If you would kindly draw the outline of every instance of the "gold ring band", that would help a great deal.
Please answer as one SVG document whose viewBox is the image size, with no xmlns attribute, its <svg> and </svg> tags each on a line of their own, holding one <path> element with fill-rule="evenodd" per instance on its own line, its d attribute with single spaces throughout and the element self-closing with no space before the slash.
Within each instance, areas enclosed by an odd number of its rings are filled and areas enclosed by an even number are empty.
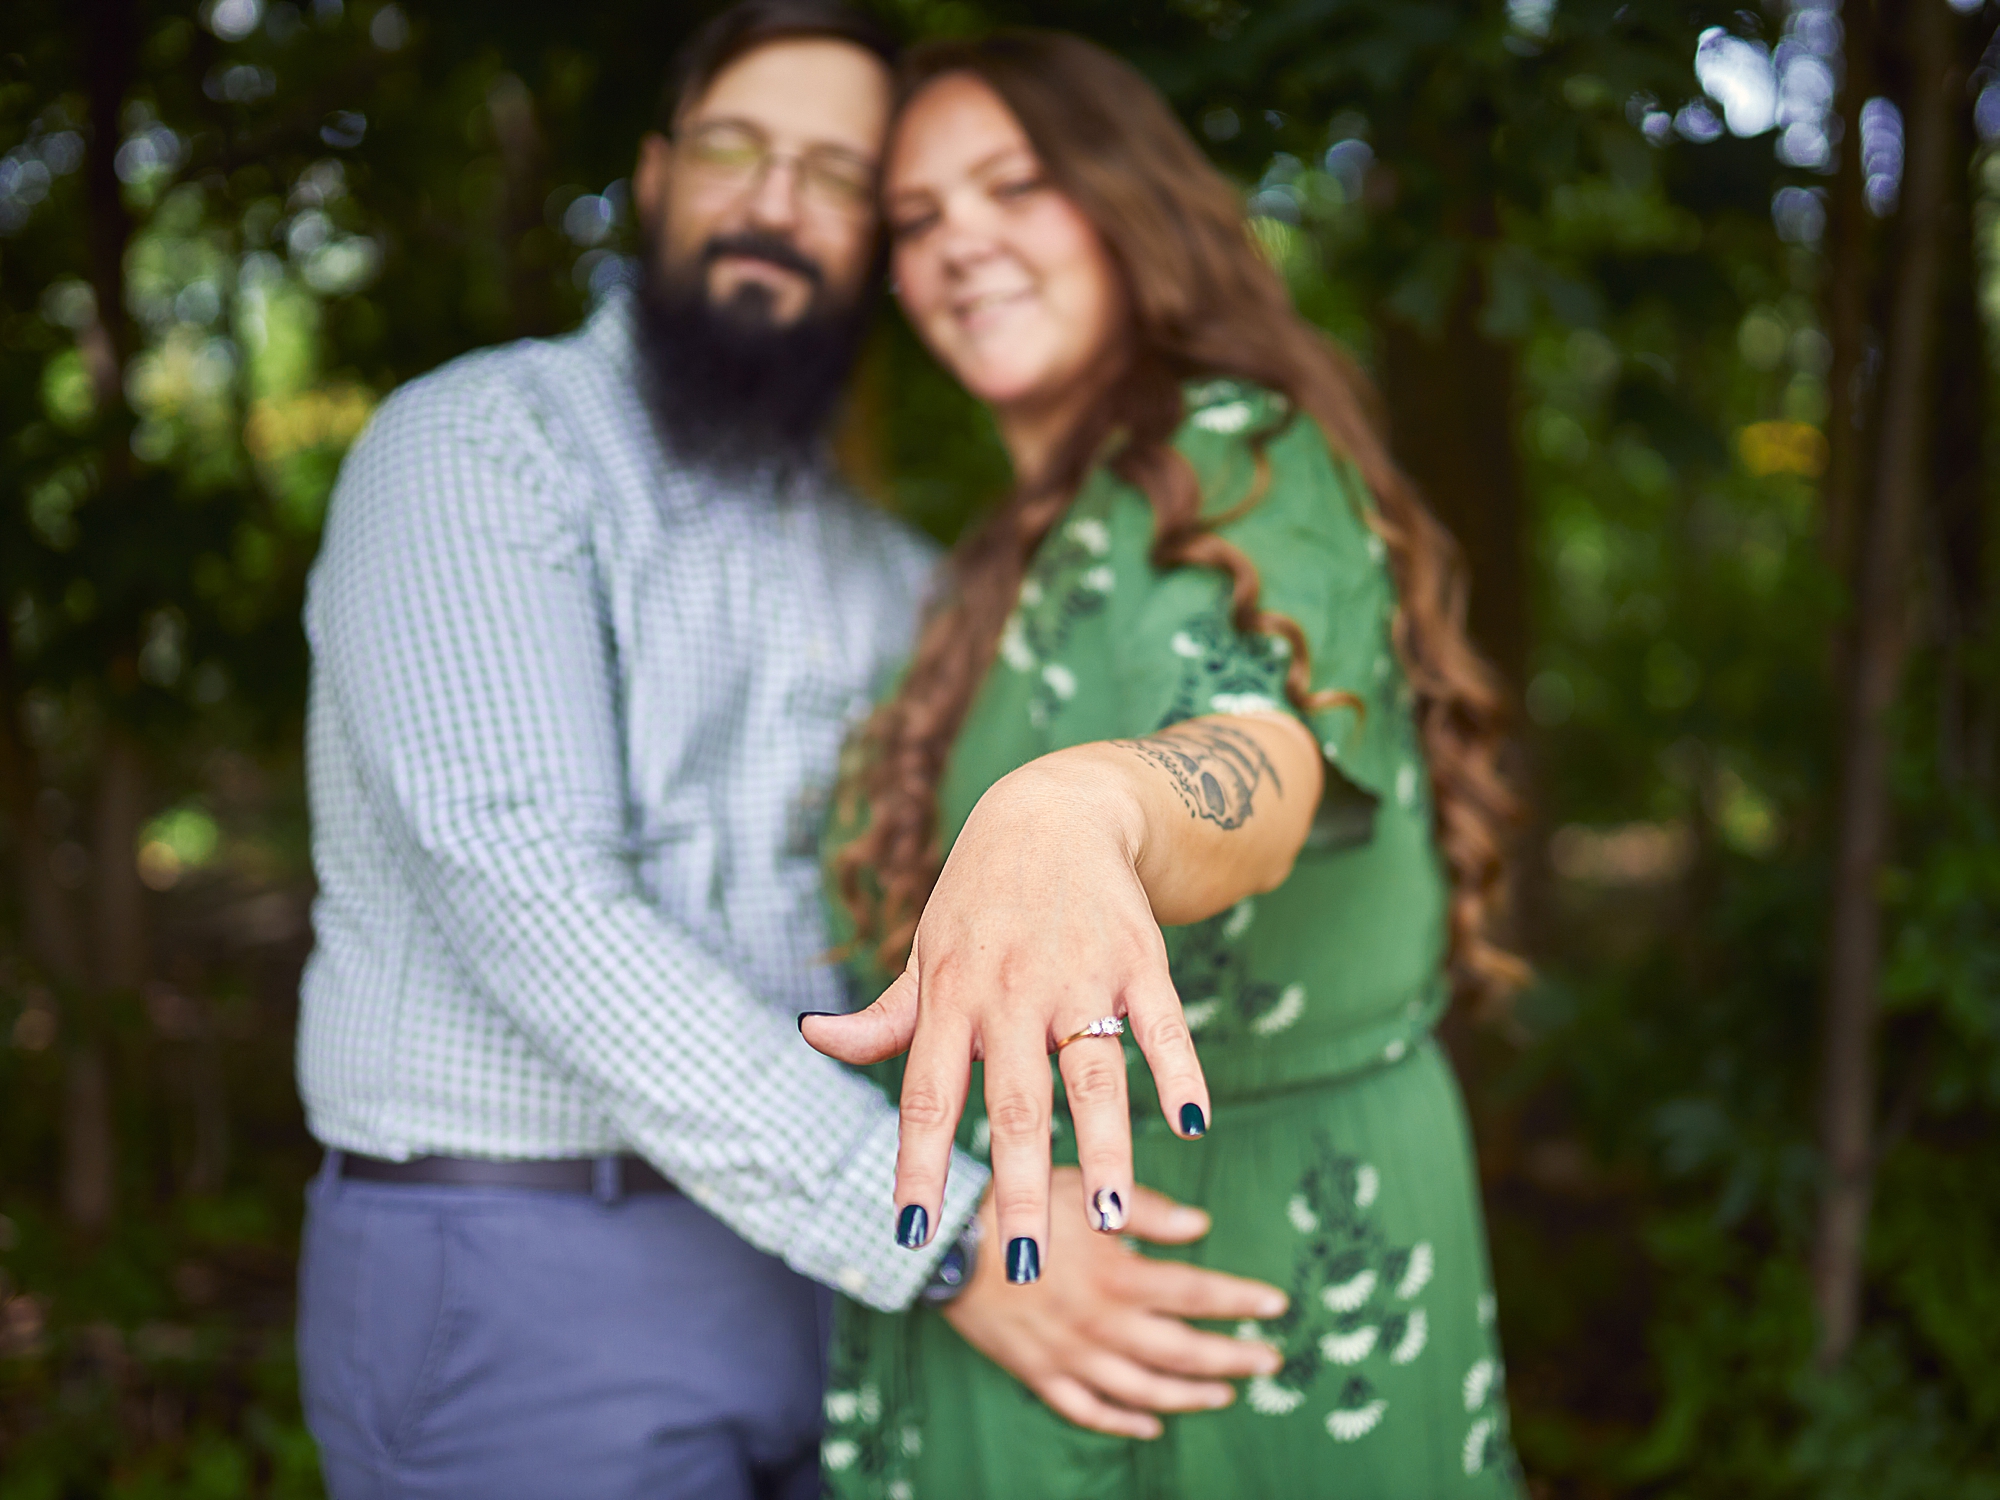
<svg viewBox="0 0 2000 1500">
<path fill-rule="evenodd" d="M 1123 1018 L 1116 1016 L 1107 1016 L 1094 1021 L 1086 1027 L 1057 1041 L 1054 1048 L 1058 1052 L 1072 1043 L 1083 1039 L 1096 1037 L 1115 1038 L 1123 1035 L 1126 1026 Z"/>
</svg>

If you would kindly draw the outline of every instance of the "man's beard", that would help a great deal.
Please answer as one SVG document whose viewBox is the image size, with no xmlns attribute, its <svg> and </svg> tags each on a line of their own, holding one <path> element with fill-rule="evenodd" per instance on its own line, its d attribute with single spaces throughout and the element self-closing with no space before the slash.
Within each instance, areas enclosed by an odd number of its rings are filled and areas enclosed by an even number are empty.
<svg viewBox="0 0 2000 1500">
<path fill-rule="evenodd" d="M 842 303 L 827 296 L 821 269 L 781 238 L 750 232 L 712 237 L 692 264 L 666 269 L 655 234 L 647 234 L 637 299 L 637 329 L 650 406 L 674 454 L 688 464 L 725 478 L 745 479 L 766 474 L 781 482 L 821 461 L 824 435 L 875 307 L 877 275 L 870 274 L 861 293 Z M 770 289 L 752 282 L 720 306 L 706 295 L 706 272 L 723 254 L 752 255 L 790 269 L 813 283 L 812 299 L 802 316 L 787 324 L 772 321 Z"/>
</svg>

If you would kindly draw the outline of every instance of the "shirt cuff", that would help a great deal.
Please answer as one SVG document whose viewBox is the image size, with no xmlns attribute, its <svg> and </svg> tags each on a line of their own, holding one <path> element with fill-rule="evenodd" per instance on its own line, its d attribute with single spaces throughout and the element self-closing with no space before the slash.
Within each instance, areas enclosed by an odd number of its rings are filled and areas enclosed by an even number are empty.
<svg viewBox="0 0 2000 1500">
<path fill-rule="evenodd" d="M 894 1175 L 899 1135 L 899 1119 L 891 1110 L 860 1144 L 821 1202 L 811 1233 L 804 1235 L 785 1257 L 793 1268 L 879 1311 L 898 1312 L 913 1303 L 939 1261 L 975 1216 L 991 1173 L 982 1163 L 962 1151 L 954 1150 L 943 1204 L 930 1242 L 919 1251 L 904 1250 L 895 1241 Z"/>
</svg>

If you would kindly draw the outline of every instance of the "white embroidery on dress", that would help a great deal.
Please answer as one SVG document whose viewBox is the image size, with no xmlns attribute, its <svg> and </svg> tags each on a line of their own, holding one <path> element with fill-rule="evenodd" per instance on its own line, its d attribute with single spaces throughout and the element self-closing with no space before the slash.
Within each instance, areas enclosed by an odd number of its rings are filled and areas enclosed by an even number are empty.
<svg viewBox="0 0 2000 1500">
<path fill-rule="evenodd" d="M 1370 1207 L 1378 1195 L 1380 1183 L 1379 1173 L 1372 1165 L 1364 1164 L 1357 1169 L 1354 1200 L 1357 1207 L 1364 1210 Z"/>
<path fill-rule="evenodd" d="M 1379 1329 L 1372 1324 L 1346 1333 L 1330 1333 L 1319 1341 L 1319 1351 L 1332 1364 L 1347 1365 L 1358 1363 L 1372 1352 L 1379 1336 Z"/>
<path fill-rule="evenodd" d="M 849 1439 L 830 1439 L 822 1444 L 822 1462 L 826 1468 L 837 1471 L 845 1469 L 852 1465 L 859 1453 L 859 1445 Z"/>
<path fill-rule="evenodd" d="M 1068 534 L 1093 556 L 1102 556 L 1109 551 L 1110 537 L 1108 529 L 1103 522 L 1094 518 L 1086 517 L 1073 520 L 1067 528 Z"/>
<path fill-rule="evenodd" d="M 1066 667 L 1058 663 L 1051 663 L 1042 670 L 1042 678 L 1059 700 L 1066 701 L 1073 697 L 1076 689 L 1076 680 L 1073 673 Z"/>
<path fill-rule="evenodd" d="M 1372 1294 L 1377 1284 L 1377 1274 L 1372 1268 L 1363 1270 L 1347 1281 L 1328 1286 L 1322 1290 L 1321 1300 L 1328 1309 L 1335 1312 L 1350 1312 L 1362 1306 Z"/>
<path fill-rule="evenodd" d="M 1408 1364 L 1418 1356 L 1427 1344 L 1428 1326 L 1426 1313 L 1421 1307 L 1411 1312 L 1403 1334 L 1390 1353 L 1391 1363 L 1398 1365 Z"/>
<path fill-rule="evenodd" d="M 1494 1424 L 1490 1417 L 1481 1417 L 1473 1423 L 1466 1436 L 1462 1453 L 1463 1470 L 1468 1475 L 1477 1474 L 1483 1468 L 1486 1454 L 1487 1441 Z"/>
<path fill-rule="evenodd" d="M 1222 1001 L 1218 998 L 1211 998 L 1183 1007 L 1183 1020 L 1191 1032 L 1199 1030 L 1212 1022 L 1220 1010 Z"/>
<path fill-rule="evenodd" d="M 1408 1265 L 1396 1288 L 1397 1297 L 1404 1300 L 1412 1298 L 1428 1284 L 1434 1274 L 1435 1258 L 1430 1242 L 1420 1242 L 1412 1249 Z"/>
<path fill-rule="evenodd" d="M 1278 706 L 1276 700 L 1267 695 L 1259 693 L 1215 693 L 1209 697 L 1209 707 L 1212 712 L 1223 715 L 1243 715 L 1275 711 Z"/>
<path fill-rule="evenodd" d="M 1295 1410 L 1306 1398 L 1303 1392 L 1279 1385 L 1269 1376 L 1256 1376 L 1249 1382 L 1246 1392 L 1247 1400 L 1253 1411 L 1263 1415 L 1285 1415 Z"/>
<path fill-rule="evenodd" d="M 1302 985 L 1294 984 L 1285 988 L 1274 1008 L 1251 1021 L 1251 1031 L 1260 1036 L 1270 1036 L 1287 1029 L 1297 1022 L 1305 1008 L 1305 991 Z"/>
<path fill-rule="evenodd" d="M 1023 622 L 1019 614 L 1011 614 L 1004 624 L 999 643 L 999 651 L 1002 658 L 1009 666 L 1020 671 L 1030 671 L 1035 663 L 1034 653 L 1027 640 Z"/>
<path fill-rule="evenodd" d="M 1112 592 L 1115 586 L 1115 573 L 1108 565 L 1098 565 L 1085 572 L 1081 581 L 1084 586 L 1097 592 L 1108 594 Z"/>
<path fill-rule="evenodd" d="M 1236 903 L 1221 927 L 1221 935 L 1225 940 L 1234 941 L 1241 937 L 1254 920 L 1255 910 L 1255 902 L 1248 897 Z"/>
<path fill-rule="evenodd" d="M 1495 1373 L 1494 1361 L 1489 1358 L 1481 1358 L 1471 1366 L 1463 1380 L 1463 1396 L 1465 1409 L 1469 1412 L 1478 1409 L 1484 1402 L 1491 1387 Z"/>
<path fill-rule="evenodd" d="M 1377 1397 L 1360 1408 L 1349 1410 L 1335 1410 L 1328 1415 L 1326 1422 L 1328 1432 L 1336 1441 L 1353 1441 L 1368 1434 L 1379 1424 L 1386 1409 L 1387 1401 Z"/>
<path fill-rule="evenodd" d="M 1287 1203 L 1286 1214 L 1288 1221 L 1300 1234 L 1312 1234 L 1321 1226 L 1318 1215 L 1314 1213 L 1303 1194 L 1294 1194 Z"/>
<path fill-rule="evenodd" d="M 1205 431 L 1226 435 L 1242 432 L 1253 420 L 1253 410 L 1248 402 L 1239 400 L 1220 405 L 1208 407 L 1196 413 L 1192 419 L 1195 426 Z"/>
</svg>

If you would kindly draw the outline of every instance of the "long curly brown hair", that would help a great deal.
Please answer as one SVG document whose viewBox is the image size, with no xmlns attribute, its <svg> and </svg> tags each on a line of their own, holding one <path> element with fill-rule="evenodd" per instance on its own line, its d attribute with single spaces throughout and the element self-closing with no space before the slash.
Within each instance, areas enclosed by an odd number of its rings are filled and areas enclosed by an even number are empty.
<svg viewBox="0 0 2000 1500">
<path fill-rule="evenodd" d="M 1400 598 L 1392 636 L 1408 680 L 1432 782 L 1436 838 L 1450 874 L 1449 955 L 1458 990 L 1480 1001 L 1500 998 L 1522 981 L 1526 968 L 1488 936 L 1504 893 L 1504 829 L 1518 809 L 1498 763 L 1503 731 L 1503 694 L 1464 632 L 1467 581 L 1457 546 L 1388 453 L 1376 393 L 1356 364 L 1297 316 L 1283 282 L 1248 234 L 1239 198 L 1136 69 L 1094 45 L 1061 32 L 1017 31 L 923 44 L 905 56 L 900 79 L 903 105 L 939 76 L 968 73 L 987 84 L 1015 115 L 1049 178 L 1095 226 L 1125 283 L 1130 320 L 1127 364 L 1071 426 L 1045 473 L 1024 477 L 1011 497 L 953 553 L 945 596 L 924 623 L 903 686 L 864 726 L 842 798 L 849 810 L 866 806 L 867 825 L 834 859 L 838 887 L 862 942 L 874 941 L 884 967 L 900 967 L 940 870 L 938 784 L 955 738 L 991 662 L 1029 561 L 1099 459 L 1147 496 L 1155 514 L 1154 566 L 1210 566 L 1230 578 L 1235 629 L 1284 637 L 1292 647 L 1285 691 L 1302 710 L 1353 696 L 1311 692 L 1307 644 L 1295 622 L 1260 608 L 1256 567 L 1204 517 L 1198 477 L 1170 442 L 1183 417 L 1182 382 L 1194 377 L 1232 377 L 1276 391 L 1320 426 L 1333 449 L 1353 463 L 1377 501 L 1364 520 L 1384 540 Z"/>
</svg>

